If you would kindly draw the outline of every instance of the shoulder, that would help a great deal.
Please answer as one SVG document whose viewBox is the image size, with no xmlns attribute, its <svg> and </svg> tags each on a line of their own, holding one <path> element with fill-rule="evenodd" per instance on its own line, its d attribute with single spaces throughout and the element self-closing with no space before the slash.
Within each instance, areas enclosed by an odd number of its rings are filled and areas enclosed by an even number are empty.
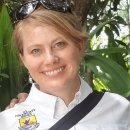
<svg viewBox="0 0 130 130">
<path fill-rule="evenodd" d="M 97 114 L 98 112 L 98 117 L 103 117 L 104 121 L 112 122 L 116 124 L 119 124 L 123 126 L 129 126 L 130 128 L 130 102 L 126 99 L 118 94 L 107 92 L 105 92 L 102 98 L 97 105 L 94 110 L 95 110 Z"/>
<path fill-rule="evenodd" d="M 25 114 L 25 111 L 29 111 L 33 109 L 32 108 L 31 106 L 24 106 L 26 105 L 22 103 L 20 104 L 14 106 L 16 107 L 12 108 L 11 108 L 7 110 L 2 111 L 0 114 L 0 129 L 6 130 L 14 128 L 16 126 L 14 124 L 18 125 L 19 122 L 18 122 L 21 117 L 24 112 Z"/>
<path fill-rule="evenodd" d="M 97 105 L 98 109 L 100 107 L 101 109 L 111 111 L 113 113 L 118 113 L 118 112 L 122 113 L 126 113 L 130 114 L 130 102 L 125 98 L 118 94 L 113 93 L 109 92 L 104 92 L 104 95 L 103 96 Z"/>
<path fill-rule="evenodd" d="M 107 92 L 105 92 L 103 97 L 99 103 L 100 106 L 103 106 L 103 109 L 105 109 L 109 111 L 112 111 L 110 112 L 114 114 L 112 115 L 117 115 L 119 114 L 130 119 L 130 102 L 125 98 L 118 94 Z"/>
<path fill-rule="evenodd" d="M 129 105 L 130 103 L 127 99 L 122 96 L 118 94 L 109 92 L 105 92 L 104 97 L 103 95 L 103 99 L 107 101 L 111 101 L 111 104 L 113 101 L 114 105 L 116 102 L 116 104 L 120 104 Z"/>
</svg>

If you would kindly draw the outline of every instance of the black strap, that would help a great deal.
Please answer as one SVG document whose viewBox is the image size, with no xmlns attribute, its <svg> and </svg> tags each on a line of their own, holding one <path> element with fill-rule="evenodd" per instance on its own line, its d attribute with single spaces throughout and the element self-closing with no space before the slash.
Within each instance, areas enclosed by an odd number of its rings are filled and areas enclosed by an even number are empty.
<svg viewBox="0 0 130 130">
<path fill-rule="evenodd" d="M 99 92 L 98 92 L 94 90 L 93 92 L 86 97 L 83 101 L 70 111 L 62 118 L 48 130 L 68 130 L 76 124 L 91 111 L 98 103 L 101 99 L 104 94 L 105 93 Z"/>
</svg>

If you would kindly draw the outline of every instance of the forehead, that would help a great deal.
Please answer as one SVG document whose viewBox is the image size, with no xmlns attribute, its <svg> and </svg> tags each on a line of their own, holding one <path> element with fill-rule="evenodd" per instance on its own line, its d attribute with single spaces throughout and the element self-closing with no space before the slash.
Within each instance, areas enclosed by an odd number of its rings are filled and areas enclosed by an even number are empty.
<svg viewBox="0 0 130 130">
<path fill-rule="evenodd" d="M 50 45 L 60 40 L 60 41 L 64 41 L 68 43 L 72 43 L 72 41 L 70 40 L 58 33 L 50 27 L 43 25 L 38 25 L 30 24 L 28 25 L 23 27 L 22 29 L 23 31 L 21 32 L 22 36 L 21 37 L 23 48 L 26 47 L 34 45 L 43 45 L 45 46 Z"/>
<path fill-rule="evenodd" d="M 34 37 L 41 37 L 39 36 L 44 35 L 44 37 L 56 38 L 57 37 L 61 38 L 65 41 L 67 42 L 71 41 L 64 33 L 64 35 L 61 33 L 57 32 L 57 29 L 53 27 L 48 26 L 43 23 L 37 22 L 29 22 L 31 23 L 26 23 L 22 25 L 20 30 L 21 36 L 21 38 L 22 42 L 24 38 L 25 39 L 28 37 L 32 38 L 34 41 Z"/>
<path fill-rule="evenodd" d="M 25 35 L 29 35 L 32 36 L 30 35 L 34 36 L 39 35 L 43 35 L 41 34 L 47 35 L 49 31 L 51 33 L 52 32 L 53 33 L 57 33 L 55 32 L 50 28 L 46 26 L 42 25 L 38 25 L 30 24 L 25 26 L 22 28 L 22 35 L 27 34 Z"/>
</svg>

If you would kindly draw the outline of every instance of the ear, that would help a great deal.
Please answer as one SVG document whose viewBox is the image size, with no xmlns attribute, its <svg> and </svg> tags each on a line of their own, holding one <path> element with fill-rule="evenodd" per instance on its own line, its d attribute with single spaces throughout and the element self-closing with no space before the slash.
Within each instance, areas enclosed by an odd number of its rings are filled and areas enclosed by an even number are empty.
<svg viewBox="0 0 130 130">
<path fill-rule="evenodd" d="M 78 43 L 78 46 L 80 57 L 83 55 L 85 42 L 84 41 L 80 41 L 82 42 Z"/>
</svg>

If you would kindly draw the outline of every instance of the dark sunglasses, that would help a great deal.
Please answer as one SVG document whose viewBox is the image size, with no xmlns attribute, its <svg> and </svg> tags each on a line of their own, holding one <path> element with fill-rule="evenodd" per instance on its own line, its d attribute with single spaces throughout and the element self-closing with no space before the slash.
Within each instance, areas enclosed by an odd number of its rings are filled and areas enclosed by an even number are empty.
<svg viewBox="0 0 130 130">
<path fill-rule="evenodd" d="M 19 21 L 24 19 L 29 15 L 35 10 L 42 5 L 43 7 L 49 10 L 52 10 L 62 12 L 64 13 L 69 12 L 71 13 L 71 10 L 70 5 L 68 1 L 69 0 L 31 0 L 33 1 L 29 1 L 23 4 L 19 7 L 15 13 L 15 23 L 17 23 Z"/>
</svg>

